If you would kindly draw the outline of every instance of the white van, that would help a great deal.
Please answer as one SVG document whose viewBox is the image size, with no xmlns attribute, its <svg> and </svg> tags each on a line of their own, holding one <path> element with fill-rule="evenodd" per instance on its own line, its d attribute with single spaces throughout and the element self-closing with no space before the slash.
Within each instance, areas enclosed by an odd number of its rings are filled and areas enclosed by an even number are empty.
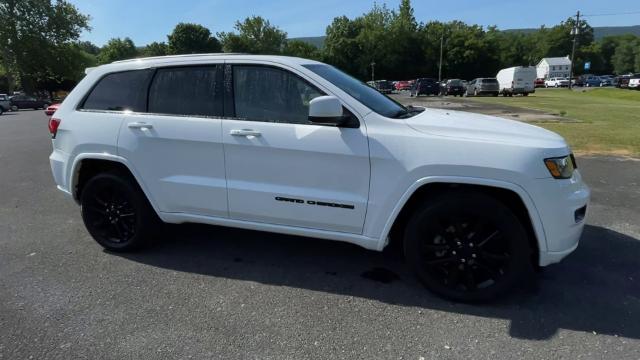
<svg viewBox="0 0 640 360">
<path fill-rule="evenodd" d="M 527 67 L 517 66 L 500 70 L 496 76 L 499 83 L 500 93 L 504 96 L 511 96 L 514 94 L 521 94 L 526 96 L 530 93 L 534 93 L 535 89 L 536 69 L 533 67 Z"/>
</svg>

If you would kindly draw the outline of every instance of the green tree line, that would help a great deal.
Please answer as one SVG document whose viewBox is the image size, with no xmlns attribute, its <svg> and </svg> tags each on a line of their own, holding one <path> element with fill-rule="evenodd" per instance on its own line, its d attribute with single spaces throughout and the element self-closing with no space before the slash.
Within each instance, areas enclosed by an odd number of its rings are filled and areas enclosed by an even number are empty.
<svg viewBox="0 0 640 360">
<path fill-rule="evenodd" d="M 78 40 L 81 32 L 90 30 L 90 17 L 80 13 L 76 7 L 64 0 L 0 0 L 0 91 L 11 91 L 17 88 L 27 91 L 69 89 L 82 77 L 84 68 L 130 58 L 179 54 L 222 52 L 289 55 L 320 60 L 334 65 L 363 80 L 371 78 L 371 64 L 375 63 L 376 78 L 397 79 L 410 79 L 418 77 L 437 77 L 442 43 L 442 77 L 447 78 L 460 78 L 469 79 L 481 76 L 494 76 L 500 68 L 521 65 L 535 65 L 542 57 L 554 57 L 570 55 L 573 43 L 572 29 L 578 28 L 576 53 L 574 69 L 577 74 L 581 73 L 585 62 L 591 62 L 591 72 L 601 74 L 640 72 L 640 37 L 632 35 L 609 36 L 595 42 L 592 28 L 583 19 L 578 25 L 572 17 L 553 27 L 541 27 L 536 32 L 500 31 L 495 26 L 484 27 L 459 21 L 443 22 L 436 21 L 420 22 L 415 18 L 410 0 L 403 0 L 397 9 L 375 4 L 369 12 L 355 18 L 338 16 L 327 26 L 324 46 L 320 48 L 306 42 L 288 39 L 287 33 L 260 16 L 252 16 L 235 23 L 234 31 L 213 33 L 201 24 L 179 23 L 164 40 L 139 47 L 129 38 L 113 38 L 102 47 Z"/>
</svg>

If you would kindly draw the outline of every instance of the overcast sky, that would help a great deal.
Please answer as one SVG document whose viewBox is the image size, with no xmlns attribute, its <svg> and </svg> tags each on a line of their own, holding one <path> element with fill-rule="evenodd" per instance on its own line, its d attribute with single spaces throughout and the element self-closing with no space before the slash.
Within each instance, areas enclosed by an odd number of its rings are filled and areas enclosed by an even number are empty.
<svg viewBox="0 0 640 360">
<path fill-rule="evenodd" d="M 367 11 L 372 7 L 373 1 L 366 0 L 180 0 L 71 0 L 83 13 L 91 15 L 92 30 L 83 34 L 82 38 L 101 46 L 112 37 L 129 37 L 138 45 L 144 45 L 154 41 L 166 41 L 166 36 L 178 22 L 194 22 L 208 27 L 213 33 L 232 30 L 235 21 L 253 15 L 263 16 L 288 33 L 289 37 L 316 36 L 324 35 L 326 27 L 334 17 L 344 15 L 353 18 Z M 592 26 L 640 25 L 640 0 L 449 0 L 412 0 L 418 22 L 461 20 L 469 24 L 496 25 L 501 29 L 525 28 L 554 25 L 579 11 L 587 15 L 617 14 L 634 12 L 634 14 L 607 16 L 588 16 L 587 19 Z M 395 9 L 401 0 L 377 1 Z"/>
</svg>

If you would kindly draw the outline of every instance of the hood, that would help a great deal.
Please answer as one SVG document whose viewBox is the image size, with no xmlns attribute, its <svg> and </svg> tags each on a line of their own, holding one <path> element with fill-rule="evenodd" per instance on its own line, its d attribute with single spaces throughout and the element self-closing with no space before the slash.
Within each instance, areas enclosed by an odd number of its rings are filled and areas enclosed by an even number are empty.
<svg viewBox="0 0 640 360">
<path fill-rule="evenodd" d="M 467 112 L 428 108 L 421 113 L 411 118 L 406 119 L 407 124 L 414 129 L 423 133 L 439 136 L 480 141 L 505 143 L 538 148 L 560 148 L 567 147 L 565 140 L 559 135 L 551 131 L 536 126 L 513 120 Z"/>
</svg>

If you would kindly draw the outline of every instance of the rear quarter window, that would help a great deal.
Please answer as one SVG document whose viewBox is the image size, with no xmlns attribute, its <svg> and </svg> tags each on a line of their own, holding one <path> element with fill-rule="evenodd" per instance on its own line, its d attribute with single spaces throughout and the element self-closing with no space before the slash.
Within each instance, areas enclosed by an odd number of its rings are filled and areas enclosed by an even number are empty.
<svg viewBox="0 0 640 360">
<path fill-rule="evenodd" d="M 145 112 L 147 101 L 147 90 L 150 79 L 153 74 L 153 70 L 149 69 L 137 70 L 114 73 L 109 74 L 100 79 L 83 102 L 81 109 L 90 110 L 98 110 L 121 111 L 127 110 L 137 112 Z"/>
</svg>

